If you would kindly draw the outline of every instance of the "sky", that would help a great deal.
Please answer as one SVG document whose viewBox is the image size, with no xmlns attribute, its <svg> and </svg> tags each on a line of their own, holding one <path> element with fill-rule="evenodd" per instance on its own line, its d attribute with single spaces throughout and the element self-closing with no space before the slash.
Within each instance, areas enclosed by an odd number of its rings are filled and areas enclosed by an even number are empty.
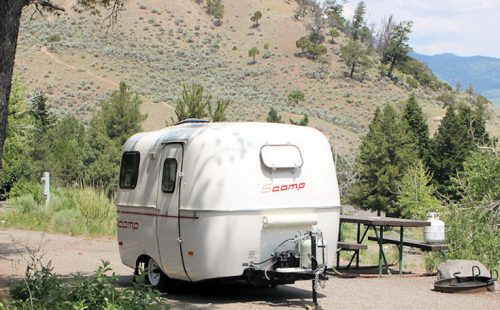
<svg viewBox="0 0 500 310">
<path fill-rule="evenodd" d="M 417 53 L 432 55 L 444 53 L 452 53 L 462 56 L 470 56 L 479 55 L 500 58 L 500 0 L 365 0 L 367 7 L 367 20 L 370 25 L 373 21 L 378 27 L 383 18 L 393 14 L 397 21 L 408 20 L 413 20 L 412 33 L 410 37 L 410 44 Z M 359 1 L 355 0 L 349 0 L 345 6 L 345 14 L 350 17 Z"/>
</svg>

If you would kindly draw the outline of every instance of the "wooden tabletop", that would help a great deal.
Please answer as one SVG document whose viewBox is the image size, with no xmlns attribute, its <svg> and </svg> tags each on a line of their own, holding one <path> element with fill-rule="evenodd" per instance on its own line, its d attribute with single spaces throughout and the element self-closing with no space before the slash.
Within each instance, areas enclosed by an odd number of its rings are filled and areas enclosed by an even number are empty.
<svg viewBox="0 0 500 310">
<path fill-rule="evenodd" d="M 431 226 L 430 222 L 425 221 L 404 219 L 388 217 L 367 216 L 345 215 L 340 215 L 340 222 L 349 223 L 356 223 L 375 226 L 391 226 L 416 227 Z"/>
</svg>

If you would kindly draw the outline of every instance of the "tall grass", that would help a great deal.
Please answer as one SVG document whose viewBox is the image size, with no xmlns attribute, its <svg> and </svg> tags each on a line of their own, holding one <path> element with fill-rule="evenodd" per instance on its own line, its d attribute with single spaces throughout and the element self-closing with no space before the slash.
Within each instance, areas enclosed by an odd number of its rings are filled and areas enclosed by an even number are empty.
<svg viewBox="0 0 500 310">
<path fill-rule="evenodd" d="M 46 206 L 41 196 L 41 191 L 38 184 L 30 183 L 21 183 L 11 192 L 10 209 L 3 213 L 0 217 L 4 222 L 3 226 L 16 228 L 56 232 L 73 235 L 102 236 L 114 236 L 116 229 L 116 210 L 113 204 L 102 191 L 89 187 L 56 188 L 52 191 L 50 204 Z"/>
</svg>

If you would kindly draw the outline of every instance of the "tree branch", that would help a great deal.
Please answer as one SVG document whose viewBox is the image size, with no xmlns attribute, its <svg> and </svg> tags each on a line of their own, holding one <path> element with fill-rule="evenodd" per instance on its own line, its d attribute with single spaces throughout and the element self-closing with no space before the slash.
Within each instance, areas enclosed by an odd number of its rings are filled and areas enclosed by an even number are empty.
<svg viewBox="0 0 500 310">
<path fill-rule="evenodd" d="M 31 3 L 37 5 L 39 5 L 49 10 L 58 11 L 65 11 L 65 9 L 61 6 L 57 4 L 52 3 L 50 0 L 31 0 Z"/>
</svg>

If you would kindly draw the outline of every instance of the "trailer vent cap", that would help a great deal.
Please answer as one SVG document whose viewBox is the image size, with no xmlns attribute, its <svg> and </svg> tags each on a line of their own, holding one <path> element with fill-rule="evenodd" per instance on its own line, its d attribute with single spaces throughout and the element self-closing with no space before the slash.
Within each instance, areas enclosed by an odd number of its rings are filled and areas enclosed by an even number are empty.
<svg viewBox="0 0 500 310">
<path fill-rule="evenodd" d="M 194 118 L 190 118 L 183 120 L 176 123 L 174 125 L 190 124 L 195 123 L 208 123 L 208 121 L 206 120 Z"/>
<path fill-rule="evenodd" d="M 261 148 L 261 158 L 264 165 L 269 168 L 274 169 L 300 168 L 303 164 L 302 156 L 300 150 L 297 146 L 293 145 L 266 145 Z"/>
</svg>

